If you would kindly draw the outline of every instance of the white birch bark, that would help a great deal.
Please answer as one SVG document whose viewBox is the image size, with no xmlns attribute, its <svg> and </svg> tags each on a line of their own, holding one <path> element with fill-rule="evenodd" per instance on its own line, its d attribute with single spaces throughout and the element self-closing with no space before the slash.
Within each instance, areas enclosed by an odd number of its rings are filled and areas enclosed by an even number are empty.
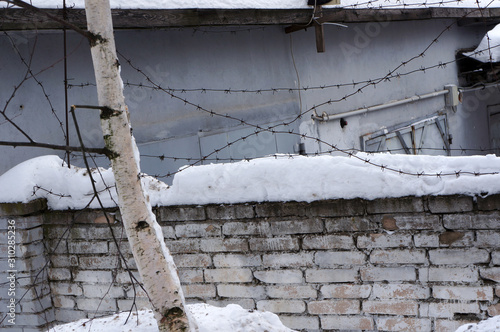
<svg viewBox="0 0 500 332">
<path fill-rule="evenodd" d="M 88 31 L 98 38 L 91 45 L 91 50 L 97 86 L 99 106 L 110 108 L 101 110 L 101 123 L 106 147 L 116 154 L 111 160 L 119 200 L 118 202 L 129 243 L 144 286 L 151 300 L 160 331 L 195 331 L 194 323 L 190 324 L 180 283 L 174 262 L 164 242 L 162 231 L 156 220 L 140 180 L 139 155 L 131 130 L 127 108 L 123 93 L 123 86 L 115 46 L 109 0 L 85 0 Z"/>
</svg>

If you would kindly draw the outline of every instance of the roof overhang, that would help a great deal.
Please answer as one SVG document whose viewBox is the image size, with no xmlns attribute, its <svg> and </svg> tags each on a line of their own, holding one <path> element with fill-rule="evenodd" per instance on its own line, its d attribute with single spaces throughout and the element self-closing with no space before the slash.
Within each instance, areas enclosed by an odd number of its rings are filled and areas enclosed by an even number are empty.
<svg viewBox="0 0 500 332">
<path fill-rule="evenodd" d="M 182 27 L 215 26 L 253 25 L 302 25 L 307 24 L 311 21 L 312 9 L 215 9 L 112 9 L 114 27 L 118 29 L 140 29 Z M 456 19 L 461 24 L 469 24 L 489 22 L 497 24 L 500 20 L 500 8 L 489 8 L 483 9 L 436 7 L 438 8 L 394 9 L 381 9 L 363 8 L 357 9 L 335 8 L 322 8 L 321 23 L 327 22 L 344 23 L 442 19 Z M 68 21 L 73 24 L 82 28 L 86 28 L 85 9 L 67 9 L 65 14 L 62 9 L 42 9 L 38 13 L 27 9 L 9 8 L 0 10 L 0 30 L 52 29 L 61 29 L 62 25 L 46 17 L 47 13 Z"/>
</svg>

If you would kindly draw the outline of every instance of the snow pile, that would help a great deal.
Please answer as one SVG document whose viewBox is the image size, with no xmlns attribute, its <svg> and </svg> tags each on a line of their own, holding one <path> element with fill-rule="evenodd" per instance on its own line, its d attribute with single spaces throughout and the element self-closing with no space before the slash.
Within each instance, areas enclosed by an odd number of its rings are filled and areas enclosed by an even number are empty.
<svg viewBox="0 0 500 332">
<path fill-rule="evenodd" d="M 493 62 L 500 62 L 500 24 L 498 24 L 484 36 L 480 43 L 477 47 L 473 52 L 464 53 L 464 55 L 468 56 L 484 63 Z"/>
<path fill-rule="evenodd" d="M 305 157 L 301 156 L 274 158 L 262 158 L 230 164 L 215 164 L 188 168 L 177 174 L 169 191 L 167 204 L 178 204 L 236 203 L 258 201 L 309 201 L 342 198 L 346 199 L 357 198 L 371 199 L 389 197 L 462 194 L 472 195 L 484 193 L 500 193 L 500 175 L 465 176 L 455 176 L 455 172 L 462 171 L 485 173 L 500 171 L 500 159 L 493 155 L 468 157 L 422 156 L 358 153 L 356 157 L 332 156 Z M 400 174 L 398 171 L 416 174 L 433 174 L 429 177 Z M 365 162 L 366 160 L 386 168 L 377 167 Z M 452 173 L 452 176 L 438 176 L 438 174 Z M 397 172 L 387 170 L 388 166 Z"/>
<path fill-rule="evenodd" d="M 244 309 L 238 305 L 231 304 L 224 308 L 220 308 L 204 304 L 193 304 L 187 306 L 198 326 L 200 332 L 291 332 L 293 331 L 284 326 L 276 315 L 270 312 L 250 311 Z M 92 320 L 84 319 L 74 322 L 57 326 L 48 332 L 85 332 L 89 331 L 96 332 L 158 332 L 158 327 L 151 310 L 140 310 L 138 315 L 134 312 L 125 325 L 125 322 L 129 313 L 125 312 L 111 316 Z"/>
<path fill-rule="evenodd" d="M 346 199 L 359 198 L 370 199 L 390 197 L 463 194 L 468 195 L 488 195 L 500 193 L 500 158 L 493 155 L 462 157 L 424 156 L 359 153 L 352 157 L 336 156 L 317 156 L 313 157 L 295 156 L 268 157 L 228 164 L 213 164 L 185 168 L 175 176 L 171 187 L 149 176 L 141 178 L 153 205 L 212 204 L 275 201 L 302 201 L 307 202 L 326 199 Z M 74 167 L 68 168 L 58 156 L 43 156 L 22 163 L 0 176 L 0 202 L 27 202 L 37 198 L 47 198 L 50 209 L 80 209 L 85 207 L 98 208 L 98 204 L 94 197 L 87 170 Z M 114 189 L 114 178 L 111 169 L 93 169 L 93 175 L 97 189 L 106 208 L 116 206 L 116 193 Z"/>
<path fill-rule="evenodd" d="M 42 156 L 21 163 L 0 176 L 0 202 L 27 202 L 39 198 L 47 198 L 48 205 L 52 210 L 81 209 L 86 207 L 99 208 L 98 202 L 94 197 L 94 193 L 87 170 L 83 168 L 74 167 L 68 168 L 65 162 L 57 156 Z M 105 207 L 111 207 L 116 206 L 118 201 L 114 184 L 114 177 L 111 169 L 92 169 L 92 175 L 95 182 L 96 190 L 101 193 L 100 197 Z M 161 191 L 165 192 L 167 185 L 151 177 L 144 177 L 142 180 L 145 187 L 152 195 Z"/>
<path fill-rule="evenodd" d="M 473 323 L 464 325 L 458 328 L 455 332 L 496 332 L 500 331 L 500 316 L 497 316 L 481 321 L 478 323 Z"/>
<path fill-rule="evenodd" d="M 202 8 L 207 9 L 211 8 L 228 9 L 290 9 L 313 8 L 307 5 L 307 0 L 198 0 L 192 0 L 188 1 L 182 0 L 110 0 L 111 8 L 134 9 L 183 9 Z M 437 7 L 456 7 L 469 8 L 500 7 L 498 1 L 484 0 L 408 0 L 341 0 L 341 5 L 332 7 L 371 8 L 376 8 L 380 7 L 389 8 L 414 8 Z M 31 5 L 41 8 L 62 8 L 62 0 L 32 0 Z M 80 8 L 84 8 L 84 0 L 71 0 L 66 2 L 68 7 Z M 0 7 L 6 5 L 0 3 Z"/>
</svg>

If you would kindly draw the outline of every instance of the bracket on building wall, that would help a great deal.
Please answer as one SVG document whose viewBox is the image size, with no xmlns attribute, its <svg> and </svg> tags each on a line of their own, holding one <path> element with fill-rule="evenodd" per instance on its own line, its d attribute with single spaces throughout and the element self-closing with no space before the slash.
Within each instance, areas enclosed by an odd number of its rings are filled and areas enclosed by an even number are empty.
<svg viewBox="0 0 500 332">
<path fill-rule="evenodd" d="M 316 21 L 323 16 L 322 11 L 322 5 L 317 5 L 314 10 L 312 19 L 308 24 L 304 25 L 293 25 L 285 28 L 286 34 L 294 32 L 307 29 L 308 28 L 314 26 L 315 30 L 317 53 L 321 53 L 325 52 L 324 31 L 323 23 Z"/>
<path fill-rule="evenodd" d="M 341 2 L 341 0 L 308 0 L 308 5 L 313 6 L 313 11 L 311 19 L 308 24 L 303 25 L 297 24 L 286 27 L 285 30 L 286 33 L 290 33 L 302 30 L 305 30 L 310 27 L 314 26 L 315 30 L 315 35 L 317 52 L 321 53 L 325 52 L 324 29 L 323 24 L 336 24 L 334 23 L 329 23 L 323 18 L 323 14 L 322 5 L 339 5 Z"/>
</svg>

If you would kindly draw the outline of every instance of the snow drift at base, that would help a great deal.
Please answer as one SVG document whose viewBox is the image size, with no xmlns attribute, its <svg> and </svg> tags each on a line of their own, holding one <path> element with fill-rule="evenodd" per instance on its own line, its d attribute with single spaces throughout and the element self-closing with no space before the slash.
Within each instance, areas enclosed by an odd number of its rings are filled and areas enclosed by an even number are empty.
<svg viewBox="0 0 500 332">
<path fill-rule="evenodd" d="M 206 304 L 201 303 L 187 306 L 198 326 L 200 332 L 289 332 L 294 331 L 284 326 L 276 315 L 270 312 L 252 311 L 246 310 L 238 305 L 231 304 L 223 308 L 216 307 Z M 128 320 L 129 312 L 124 312 L 111 316 L 92 320 L 84 319 L 74 322 L 57 326 L 48 332 L 85 332 L 89 331 L 96 332 L 158 332 L 158 327 L 151 310 L 141 310 L 137 312 L 133 312 Z"/>
</svg>

